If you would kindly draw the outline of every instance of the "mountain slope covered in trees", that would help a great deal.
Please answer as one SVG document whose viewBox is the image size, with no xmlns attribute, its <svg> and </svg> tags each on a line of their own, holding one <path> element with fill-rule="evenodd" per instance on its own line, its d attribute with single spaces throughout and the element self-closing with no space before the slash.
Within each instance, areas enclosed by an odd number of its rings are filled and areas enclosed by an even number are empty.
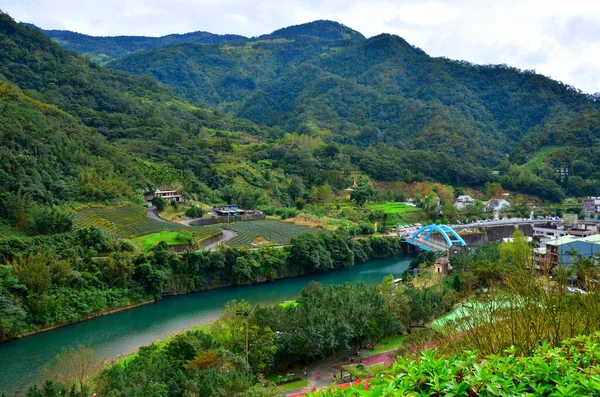
<svg viewBox="0 0 600 397">
<path fill-rule="evenodd" d="M 507 155 L 515 155 L 516 162 L 523 163 L 549 140 L 544 137 L 531 149 L 531 139 L 527 139 L 527 153 L 523 149 L 522 140 L 530 134 L 545 137 L 557 123 L 584 118 L 600 109 L 594 98 L 583 94 L 574 88 L 530 71 L 523 71 L 504 65 L 475 65 L 467 62 L 431 57 L 398 36 L 383 34 L 366 40 L 357 34 L 329 35 L 329 31 L 343 26 L 332 22 L 318 21 L 279 31 L 235 45 L 182 45 L 133 54 L 110 63 L 109 67 L 134 73 L 152 75 L 185 98 L 219 106 L 232 113 L 259 123 L 309 133 L 316 127 L 333 131 L 336 141 L 361 146 L 383 143 L 401 149 L 417 149 L 444 153 L 486 166 L 497 167 Z M 589 135 L 578 122 L 571 122 L 575 135 Z M 559 139 L 567 145 L 581 146 L 581 140 Z M 308 40 L 305 31 L 313 32 Z"/>
<path fill-rule="evenodd" d="M 597 132 L 598 104 L 573 89 L 533 73 L 525 73 L 506 67 L 484 67 L 429 57 L 396 36 L 383 35 L 368 39 L 342 25 L 324 21 L 287 28 L 243 43 L 217 45 L 191 44 L 135 53 L 115 62 L 113 67 L 130 65 L 134 73 L 145 74 L 145 61 L 152 62 L 153 74 L 182 96 L 201 95 L 196 100 L 221 106 L 225 112 L 187 103 L 151 77 L 107 69 L 62 49 L 39 30 L 14 22 L 7 14 L 0 17 L 1 56 L 0 75 L 16 90 L 42 104 L 51 105 L 71 116 L 81 129 L 94 136 L 127 161 L 112 161 L 116 179 L 135 189 L 176 184 L 185 194 L 241 201 L 242 189 L 261 202 L 290 205 L 287 189 L 292 175 L 299 175 L 306 187 L 327 185 L 340 190 L 351 184 L 351 173 L 359 170 L 378 180 L 411 182 L 429 179 L 460 186 L 477 186 L 489 181 L 502 182 L 502 186 L 560 201 L 566 194 L 600 194 L 600 168 Z M 81 184 L 86 170 L 93 178 L 114 178 L 89 162 L 97 155 L 93 150 L 84 163 L 69 168 L 71 184 Z M 545 153 L 542 168 L 534 169 L 527 163 L 537 150 L 558 141 L 558 146 Z M 553 166 L 571 164 L 574 176 L 568 180 L 556 179 Z M 36 198 L 43 202 L 71 200 L 71 195 L 38 193 Z M 45 178 L 37 178 L 45 187 L 37 192 L 50 189 Z M 492 176 L 491 169 L 501 170 L 500 176 Z M 8 189 L 16 194 L 20 188 L 14 186 Z"/>
<path fill-rule="evenodd" d="M 201 31 L 182 34 L 172 34 L 160 37 L 130 36 L 96 37 L 65 30 L 43 30 L 44 33 L 65 48 L 85 55 L 96 62 L 103 63 L 138 51 L 151 50 L 163 47 L 189 43 L 193 43 L 216 44 L 249 40 L 245 37 L 240 35 L 220 35 Z"/>
</svg>

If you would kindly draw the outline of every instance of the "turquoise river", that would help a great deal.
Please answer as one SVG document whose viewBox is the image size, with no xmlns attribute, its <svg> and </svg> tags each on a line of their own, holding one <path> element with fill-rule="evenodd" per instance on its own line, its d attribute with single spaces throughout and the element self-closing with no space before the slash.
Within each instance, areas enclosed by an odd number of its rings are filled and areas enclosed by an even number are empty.
<svg viewBox="0 0 600 397">
<path fill-rule="evenodd" d="M 0 344 L 0 391 L 13 393 L 18 390 L 24 390 L 31 384 L 39 381 L 44 365 L 63 349 L 81 344 L 89 346 L 97 352 L 99 359 L 113 360 L 117 355 L 128 353 L 179 330 L 188 328 L 213 320 L 220 314 L 225 303 L 233 299 L 245 299 L 254 304 L 273 304 L 296 298 L 302 289 L 312 280 L 327 284 L 337 284 L 347 282 L 375 285 L 380 283 L 384 276 L 390 274 L 398 276 L 407 269 L 412 256 L 404 255 L 369 262 L 340 270 L 248 286 L 232 287 L 166 298 L 160 301 L 75 324 L 62 327 Z"/>
</svg>

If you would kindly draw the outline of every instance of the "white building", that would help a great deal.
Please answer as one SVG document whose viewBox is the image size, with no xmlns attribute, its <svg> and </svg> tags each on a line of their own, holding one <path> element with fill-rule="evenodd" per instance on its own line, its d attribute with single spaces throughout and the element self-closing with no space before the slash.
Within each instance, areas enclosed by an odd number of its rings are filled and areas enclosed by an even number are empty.
<svg viewBox="0 0 600 397">
<path fill-rule="evenodd" d="M 462 195 L 457 197 L 454 204 L 457 209 L 462 209 L 466 207 L 466 206 L 474 203 L 476 201 L 469 195 Z"/>
<path fill-rule="evenodd" d="M 511 205 L 509 202 L 504 199 L 490 199 L 490 200 L 483 203 L 484 204 L 484 208 L 488 211 L 492 211 L 497 212 L 501 211 L 502 209 L 506 209 L 510 207 Z"/>
</svg>

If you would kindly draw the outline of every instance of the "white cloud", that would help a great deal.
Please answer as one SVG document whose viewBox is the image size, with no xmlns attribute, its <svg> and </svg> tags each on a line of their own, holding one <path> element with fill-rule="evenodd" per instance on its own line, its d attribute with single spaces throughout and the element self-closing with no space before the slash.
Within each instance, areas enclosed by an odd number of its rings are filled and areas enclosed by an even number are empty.
<svg viewBox="0 0 600 397">
<path fill-rule="evenodd" d="M 408 24 L 417 25 L 433 26 L 447 23 L 457 19 L 460 14 L 457 9 L 443 3 L 436 1 L 429 1 L 431 2 L 415 3 L 401 5 L 397 10 L 397 15 L 400 20 Z"/>
<path fill-rule="evenodd" d="M 600 91 L 600 15 L 600 0 L 330 0 L 101 0 L 0 0 L 0 8 L 18 20 L 32 23 L 47 29 L 66 29 L 94 35 L 146 35 L 155 36 L 201 30 L 217 33 L 233 33 L 252 36 L 268 33 L 278 28 L 319 19 L 336 20 L 370 37 L 384 32 L 397 34 L 433 56 L 443 56 L 482 64 L 502 63 L 525 69 L 532 69 L 591 93 Z"/>
</svg>

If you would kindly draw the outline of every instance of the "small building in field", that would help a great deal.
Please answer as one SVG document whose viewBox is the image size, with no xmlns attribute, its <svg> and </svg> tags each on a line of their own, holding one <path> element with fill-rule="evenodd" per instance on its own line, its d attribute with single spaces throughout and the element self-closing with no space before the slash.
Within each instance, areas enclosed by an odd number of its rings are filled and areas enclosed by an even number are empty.
<svg viewBox="0 0 600 397">
<path fill-rule="evenodd" d="M 443 276 L 443 277 L 447 276 L 452 269 L 448 258 L 439 258 L 435 260 L 434 269 L 434 274 L 439 274 Z"/>
<path fill-rule="evenodd" d="M 262 211 L 254 210 L 247 210 L 239 208 L 234 203 L 229 205 L 213 206 L 212 215 L 214 217 L 240 216 L 247 215 L 262 215 L 263 213 Z"/>
<path fill-rule="evenodd" d="M 181 194 L 177 194 L 177 191 L 173 190 L 162 190 L 156 189 L 158 190 L 151 191 L 147 193 L 146 192 L 145 199 L 147 202 L 151 202 L 153 198 L 153 197 L 157 196 L 161 197 L 167 201 L 171 202 L 169 201 L 176 200 L 174 201 L 179 202 L 183 201 L 183 197 Z"/>
<path fill-rule="evenodd" d="M 214 206 L 212 211 L 213 217 L 233 216 L 242 215 L 244 214 L 244 210 L 238 208 L 238 206 L 234 204 L 229 204 L 231 205 Z"/>
</svg>

